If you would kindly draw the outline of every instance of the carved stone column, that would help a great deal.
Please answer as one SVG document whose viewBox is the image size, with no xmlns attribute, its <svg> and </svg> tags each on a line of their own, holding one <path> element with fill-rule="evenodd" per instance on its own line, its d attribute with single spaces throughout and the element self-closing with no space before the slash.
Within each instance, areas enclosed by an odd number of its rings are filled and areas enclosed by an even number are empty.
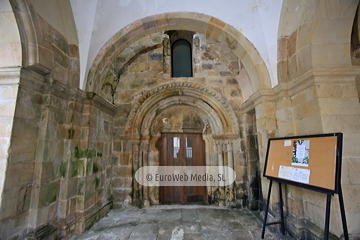
<svg viewBox="0 0 360 240">
<path fill-rule="evenodd" d="M 132 172 L 133 178 L 133 197 L 132 202 L 136 205 L 140 204 L 139 203 L 140 195 L 139 188 L 139 184 L 135 179 L 134 173 L 139 169 L 139 154 L 140 142 L 137 140 L 133 140 L 132 145 L 133 163 L 133 174 Z"/>
<path fill-rule="evenodd" d="M 220 140 L 216 141 L 217 150 L 218 160 L 219 174 L 225 173 L 224 172 L 224 161 L 223 157 L 224 148 L 223 141 L 218 141 Z M 224 199 L 225 201 L 225 194 L 224 187 L 222 186 L 218 186 L 218 197 L 216 196 L 213 197 L 217 198 L 218 204 L 220 206 L 224 206 L 225 204 Z"/>
<path fill-rule="evenodd" d="M 232 142 L 232 141 L 225 141 L 224 145 L 227 156 L 227 166 L 232 169 L 234 169 L 233 149 Z M 233 187 L 234 185 L 233 183 L 226 187 L 226 199 L 227 203 L 228 201 L 232 202 L 234 199 L 234 191 Z M 229 175 L 233 173 L 226 170 L 225 175 L 226 173 L 225 177 L 228 178 L 231 176 Z"/>
<path fill-rule="evenodd" d="M 143 168 L 145 166 L 149 166 L 148 162 L 149 148 L 149 140 L 148 138 L 144 140 L 142 140 L 141 145 L 142 164 Z M 142 194 L 143 199 L 142 206 L 145 207 L 149 207 L 150 205 L 149 191 L 149 187 L 147 186 L 142 186 L 142 190 L 143 196 Z M 145 177 L 144 175 L 143 177 Z"/>
</svg>

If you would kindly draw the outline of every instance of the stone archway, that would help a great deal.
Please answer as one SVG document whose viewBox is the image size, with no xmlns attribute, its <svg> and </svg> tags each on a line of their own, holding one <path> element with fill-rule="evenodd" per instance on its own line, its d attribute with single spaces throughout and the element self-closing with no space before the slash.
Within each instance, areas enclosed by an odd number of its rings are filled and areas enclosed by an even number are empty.
<svg viewBox="0 0 360 240">
<path fill-rule="evenodd" d="M 52 58 L 52 53 L 42 48 L 44 46 L 40 23 L 38 21 L 38 17 L 33 6 L 31 2 L 26 0 L 20 1 L 10 1 L 15 14 L 17 23 L 19 27 L 19 31 L 22 43 L 22 66 L 27 67 L 45 76 L 51 72 L 52 68 L 51 61 L 47 61 Z"/>
<path fill-rule="evenodd" d="M 161 35 L 163 31 L 172 30 L 181 30 L 194 31 L 220 42 L 234 54 L 245 71 L 241 81 L 226 80 L 226 86 L 233 84 L 240 88 L 238 92 L 244 92 L 245 98 L 231 99 L 222 96 L 229 96 L 230 90 L 225 94 L 218 85 L 216 91 L 207 92 L 204 89 L 205 94 L 213 95 L 203 102 L 218 111 L 210 111 L 208 116 L 216 115 L 213 127 L 215 130 L 219 125 L 223 129 L 211 137 L 207 146 L 221 153 L 216 155 L 227 161 L 229 151 L 229 157 L 233 163 L 233 144 L 237 152 L 237 156 L 240 160 L 236 163 L 241 181 L 247 182 L 247 171 L 246 160 L 248 156 L 244 153 L 247 140 L 239 138 L 240 126 L 243 120 L 242 113 L 238 106 L 246 100 L 255 103 L 248 97 L 254 94 L 267 89 L 271 86 L 270 78 L 264 62 L 255 48 L 239 31 L 218 19 L 206 15 L 195 13 L 168 13 L 156 15 L 139 20 L 122 29 L 108 41 L 98 53 L 88 74 L 86 90 L 96 92 L 99 96 L 112 95 L 107 99 L 118 106 L 118 133 L 119 139 L 115 139 L 115 156 L 119 155 L 119 165 L 114 167 L 115 188 L 119 189 L 114 198 L 116 204 L 123 207 L 123 203 L 131 202 L 135 199 L 141 199 L 144 191 L 135 189 L 130 185 L 131 174 L 139 165 L 133 166 L 134 159 L 138 159 L 151 153 L 148 149 L 156 144 L 156 138 L 152 138 L 149 130 L 154 116 L 158 113 L 156 101 L 174 95 L 182 95 L 174 92 L 171 86 L 168 91 L 163 91 L 164 97 L 160 94 L 150 100 L 148 96 L 153 95 L 152 91 L 157 92 L 174 84 L 189 84 L 189 87 L 198 88 L 194 83 L 204 83 L 201 78 L 175 79 L 169 77 L 151 82 L 145 82 L 140 79 L 136 79 L 136 90 L 128 88 L 132 85 L 131 78 L 126 78 L 125 88 L 133 100 L 124 102 L 114 100 L 117 84 L 112 85 L 113 82 L 118 83 L 125 67 L 120 69 L 115 68 L 118 56 L 130 49 L 134 49 L 131 56 L 125 56 L 130 65 L 143 54 L 167 45 L 163 42 L 158 42 L 138 48 L 131 44 L 141 42 L 146 36 Z M 202 95 L 197 92 L 186 97 L 197 98 Z M 179 97 L 170 104 L 179 104 L 183 97 Z M 115 79 L 105 79 L 110 75 L 114 75 Z M 154 88 L 148 87 L 157 84 L 164 84 Z M 243 190 L 242 194 L 246 199 L 247 191 Z M 137 119 L 136 116 L 148 116 L 148 118 L 142 117 Z M 174 87 L 182 88 L 187 87 L 184 85 Z M 102 92 L 105 85 L 107 92 Z M 150 145 L 150 141 L 154 141 L 154 145 Z M 129 66 L 127 62 L 122 66 Z M 231 108 L 238 110 L 235 113 Z M 239 145 L 242 140 L 242 149 Z M 141 90 L 139 84 L 144 87 Z M 135 202 L 140 205 L 144 203 Z M 147 111 L 153 107 L 152 111 Z"/>
<path fill-rule="evenodd" d="M 136 104 L 128 116 L 128 120 L 125 126 L 125 132 L 133 134 L 145 134 L 142 132 L 133 132 L 136 130 L 135 126 L 141 125 L 143 120 L 147 116 L 146 113 L 155 103 L 172 96 L 188 96 L 194 99 L 198 99 L 210 105 L 215 112 L 217 112 L 221 119 L 222 127 L 217 130 L 219 134 L 236 131 L 238 128 L 238 124 L 234 113 L 228 102 L 217 92 L 200 84 L 188 82 L 179 81 L 175 82 L 172 82 L 168 84 L 164 84 L 142 93 L 142 97 L 138 99 Z"/>
<path fill-rule="evenodd" d="M 97 55 L 89 71 L 87 80 L 86 91 L 94 91 L 100 76 L 105 73 L 115 58 L 132 43 L 147 35 L 157 32 L 162 32 L 170 30 L 185 30 L 192 31 L 204 34 L 222 42 L 227 43 L 228 47 L 236 54 L 246 69 L 250 78 L 249 90 L 253 93 L 261 89 L 266 89 L 271 87 L 271 80 L 265 63 L 256 49 L 252 44 L 243 34 L 233 27 L 214 17 L 199 13 L 189 12 L 174 12 L 155 15 L 140 19 L 128 25 L 116 33 L 101 49 Z"/>
<path fill-rule="evenodd" d="M 197 108 L 202 104 L 204 109 L 207 104 L 217 111 L 208 111 L 208 116 L 213 116 L 213 126 L 208 125 L 215 130 L 210 137 L 204 137 L 207 146 L 216 158 L 220 158 L 227 163 L 229 158 L 233 163 L 240 179 L 236 186 L 243 185 L 244 189 L 237 189 L 238 199 L 243 198 L 245 206 L 254 200 L 248 195 L 252 188 L 248 183 L 259 176 L 259 167 L 252 167 L 259 164 L 259 157 L 248 154 L 248 146 L 251 142 L 247 128 L 251 128 L 254 123 L 248 124 L 245 115 L 248 111 L 254 111 L 255 106 L 261 105 L 255 112 L 265 113 L 272 116 L 260 116 L 264 126 L 259 129 L 265 133 L 262 142 L 267 137 L 268 129 L 273 126 L 273 114 L 263 110 L 263 95 L 272 98 L 271 81 L 265 63 L 255 48 L 244 35 L 236 29 L 216 18 L 198 13 L 181 12 L 160 14 L 141 19 L 130 24 L 122 29 L 107 42 L 98 53 L 88 73 L 86 90 L 94 92 L 117 106 L 118 112 L 115 122 L 116 132 L 114 143 L 114 201 L 116 206 L 121 207 L 131 202 L 138 205 L 147 205 L 149 201 L 143 198 L 147 191 L 138 186 L 133 187 L 132 175 L 139 166 L 140 160 L 159 153 L 156 147 L 158 138 L 150 134 L 151 124 L 155 116 L 159 113 L 158 104 L 170 101 L 166 107 L 182 104 L 185 98 L 190 98 L 189 105 L 204 94 L 210 96 L 204 101 L 200 101 L 193 106 Z M 153 51 L 161 56 L 163 67 L 167 64 L 166 60 L 167 56 L 166 52 L 168 39 L 163 32 L 169 30 L 183 30 L 195 32 L 204 39 L 211 38 L 213 42 L 218 42 L 222 44 L 222 49 L 230 50 L 243 70 L 240 78 L 225 79 L 224 89 L 219 82 L 214 83 L 202 76 L 185 79 L 170 78 L 164 69 L 159 79 L 157 74 L 148 77 L 143 75 L 151 72 L 151 68 L 139 68 L 143 62 L 140 57 Z M 182 92 L 174 89 L 188 87 L 197 91 L 189 91 L 188 96 L 184 97 Z M 197 90 L 201 85 L 213 87 L 215 91 Z M 250 110 L 243 108 L 239 108 L 243 104 L 250 106 Z M 122 87 L 121 94 L 116 95 L 116 90 Z M 131 63 L 138 66 L 129 71 Z M 230 96 L 237 91 L 239 98 Z M 237 90 L 228 88 L 229 85 L 236 86 Z M 161 41 L 152 41 L 156 37 L 160 37 Z M 228 69 L 231 62 L 225 61 Z M 251 147 L 255 152 L 259 148 Z M 225 196 L 226 189 L 220 195 Z M 234 195 L 228 191 L 228 196 Z M 153 94 L 160 91 L 162 94 Z"/>
<path fill-rule="evenodd" d="M 156 166 L 160 163 L 159 142 L 161 138 L 161 132 L 171 131 L 172 132 L 185 132 L 189 131 L 193 132 L 202 133 L 205 142 L 206 160 L 206 165 L 211 165 L 228 166 L 234 168 L 239 177 L 233 186 L 214 188 L 209 187 L 207 191 L 210 199 L 220 205 L 235 205 L 243 199 L 237 199 L 236 194 L 236 187 L 239 187 L 242 181 L 243 171 L 233 166 L 235 162 L 240 162 L 239 155 L 235 152 L 239 151 L 240 140 L 239 129 L 234 113 L 230 105 L 215 91 L 198 84 L 187 82 L 172 82 L 172 83 L 161 85 L 143 93 L 142 97 L 138 99 L 136 107 L 134 106 L 128 118 L 125 131 L 126 135 L 120 136 L 121 141 L 121 145 L 126 146 L 120 154 L 132 156 L 127 163 L 129 168 L 133 169 L 132 172 L 143 166 Z M 146 206 L 159 203 L 159 192 L 158 188 L 143 187 L 133 180 L 132 189 L 122 199 L 137 205 Z M 173 127 L 166 126 L 167 123 L 161 121 L 165 118 L 169 119 L 169 125 L 175 119 L 179 120 L 179 126 Z M 194 125 L 197 121 L 198 127 L 186 126 L 186 119 L 195 122 L 188 125 Z M 186 108 L 187 110 L 179 113 L 179 108 Z M 114 191 L 115 195 L 124 193 Z M 121 197 L 115 197 L 115 199 L 121 199 Z M 218 196 L 213 196 L 217 192 Z"/>
</svg>

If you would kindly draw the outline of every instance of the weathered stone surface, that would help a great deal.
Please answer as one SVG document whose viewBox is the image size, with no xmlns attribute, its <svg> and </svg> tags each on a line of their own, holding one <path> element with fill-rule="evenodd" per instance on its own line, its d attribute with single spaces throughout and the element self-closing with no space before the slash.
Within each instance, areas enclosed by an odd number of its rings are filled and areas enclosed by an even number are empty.
<svg viewBox="0 0 360 240">
<path fill-rule="evenodd" d="M 103 238 L 107 239 L 113 236 L 123 239 L 244 239 L 249 240 L 256 239 L 260 239 L 262 226 L 259 220 L 249 211 L 244 209 L 234 210 L 223 208 L 216 208 L 208 206 L 187 206 L 174 205 L 170 206 L 156 206 L 144 209 L 136 209 L 114 210 L 108 214 L 108 216 L 102 219 L 86 232 L 81 235 L 72 237 L 71 240 L 93 239 Z M 291 239 L 290 237 L 279 234 L 274 235 L 266 229 L 265 235 L 265 239 Z"/>
<path fill-rule="evenodd" d="M 5 34 L 1 34 L 0 51 L 1 80 L 0 97 L 0 193 L 1 205 L 0 228 L 8 237 L 44 225 L 45 231 L 56 228 L 60 232 L 79 232 L 96 221 L 104 206 L 114 200 L 116 206 L 126 206 L 141 197 L 149 198 L 152 204 L 159 204 L 159 189 L 139 187 L 132 178 L 134 171 L 143 164 L 158 165 L 161 157 L 159 140 L 163 131 L 184 131 L 191 128 L 204 135 L 207 150 L 206 155 L 209 164 L 233 164 L 237 174 L 237 196 L 246 198 L 251 205 L 256 188 L 248 186 L 262 170 L 264 166 L 268 138 L 330 132 L 344 132 L 342 181 L 349 223 L 349 228 L 354 236 L 358 236 L 359 206 L 355 200 L 359 197 L 358 163 L 359 157 L 359 123 L 359 80 L 353 80 L 358 74 L 357 34 L 350 36 L 352 24 L 354 34 L 359 20 L 354 19 L 355 9 L 348 2 L 314 1 L 304 7 L 293 1 L 286 2 L 287 14 L 294 10 L 293 20 L 280 24 L 278 46 L 268 46 L 269 56 L 263 56 L 238 30 L 215 18 L 198 13 L 178 12 L 147 17 L 129 24 L 106 43 L 100 51 L 88 76 L 87 90 L 96 92 L 87 94 L 79 89 L 79 49 L 42 17 L 34 12 L 30 2 L 23 5 L 13 1 L 0 9 L 0 26 Z M 152 223 L 146 223 L 151 217 L 153 221 L 169 220 L 159 228 L 159 238 L 195 238 L 205 239 L 212 236 L 216 238 L 259 237 L 255 231 L 244 232 L 237 219 L 228 224 L 215 220 L 216 226 L 209 225 L 204 219 L 213 219 L 215 214 L 227 218 L 231 216 L 214 211 L 208 214 L 194 212 L 180 213 L 176 210 L 171 217 L 160 211 L 153 213 L 138 230 L 153 230 Z M 171 41 L 165 32 L 173 27 L 202 32 L 193 34 L 193 78 L 171 78 Z M 324 196 L 288 186 L 286 196 L 286 207 L 291 217 L 307 219 L 303 223 L 322 224 Z M 136 217 L 131 221 L 117 222 L 124 225 L 121 237 L 154 237 L 132 235 Z M 224 144 L 223 132 L 240 136 L 241 141 Z M 331 229 L 337 236 L 341 235 L 339 220 L 333 217 Z M 8 66 L 17 66 L 20 76 L 7 76 Z M 309 227 L 302 236 L 314 237 L 317 231 L 315 227 Z M 262 192 L 265 196 L 269 182 L 262 177 Z M 114 234 L 108 229 L 99 238 L 114 238 Z M 251 113 L 254 119 L 242 118 L 244 113 Z M 278 62 L 271 63 L 277 48 Z M 166 87 L 175 83 L 181 84 L 175 89 Z M 295 224 L 292 233 L 303 227 Z M 196 222 L 193 229 L 187 224 Z M 117 116 L 112 117 L 116 107 Z M 226 148 L 232 144 L 232 150 Z M 220 136 L 213 141 L 215 135 Z M 175 224 L 182 221 L 183 225 Z"/>
<path fill-rule="evenodd" d="M 154 53 L 150 54 L 150 60 L 155 61 L 162 61 L 163 59 L 163 54 L 161 53 Z"/>
</svg>

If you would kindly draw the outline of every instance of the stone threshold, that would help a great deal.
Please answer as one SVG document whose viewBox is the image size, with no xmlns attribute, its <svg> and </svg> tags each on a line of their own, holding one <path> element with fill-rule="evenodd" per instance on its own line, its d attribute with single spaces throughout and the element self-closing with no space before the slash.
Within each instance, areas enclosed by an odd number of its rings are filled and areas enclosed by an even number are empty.
<svg viewBox="0 0 360 240">
<path fill-rule="evenodd" d="M 188 204 L 160 204 L 158 205 L 153 205 L 149 207 L 142 208 L 142 209 L 149 210 L 164 210 L 181 209 L 230 209 L 229 207 L 221 206 L 206 205 Z"/>
</svg>

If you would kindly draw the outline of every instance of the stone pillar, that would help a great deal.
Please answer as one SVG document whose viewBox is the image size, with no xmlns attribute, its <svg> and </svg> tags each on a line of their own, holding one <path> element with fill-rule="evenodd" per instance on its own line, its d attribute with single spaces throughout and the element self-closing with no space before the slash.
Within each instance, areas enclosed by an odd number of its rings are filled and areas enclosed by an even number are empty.
<svg viewBox="0 0 360 240">
<path fill-rule="evenodd" d="M 133 172 L 133 176 L 134 182 L 136 182 L 138 189 L 138 205 L 139 207 L 142 206 L 143 198 L 143 185 L 139 184 L 136 180 L 135 178 L 135 174 L 137 170 L 143 167 L 144 156 L 144 152 L 143 149 L 144 145 L 141 139 L 138 144 L 138 166 L 136 170 L 135 168 Z"/>
<path fill-rule="evenodd" d="M 148 162 L 149 148 L 149 140 L 147 139 L 143 140 L 142 140 L 141 146 L 142 158 L 142 166 L 149 166 Z M 149 207 L 150 205 L 149 191 L 149 187 L 147 186 L 143 186 L 143 202 L 142 206 L 145 207 Z"/>
<path fill-rule="evenodd" d="M 359 226 L 358 221 L 360 217 L 360 206 L 358 202 L 353 199 L 360 199 L 360 182 L 359 178 L 360 170 L 360 150 L 359 146 L 360 140 L 360 107 L 356 85 L 356 76 L 360 73 L 349 71 L 347 77 L 345 74 L 339 75 L 333 72 L 322 73 L 322 76 L 315 76 L 315 86 L 321 120 L 322 130 L 324 133 L 333 132 L 343 132 L 342 169 L 342 185 L 348 229 L 355 229 Z M 313 214 L 314 210 L 311 206 L 316 206 L 317 210 L 324 206 L 318 203 L 323 202 L 324 196 L 305 194 L 304 198 L 305 204 L 305 214 L 310 217 L 312 221 L 316 222 L 316 215 Z M 332 211 L 331 230 L 339 237 L 342 233 L 341 220 L 339 210 L 338 198 L 334 197 L 332 204 Z"/>
<path fill-rule="evenodd" d="M 92 108 L 91 103 L 91 99 L 94 95 L 89 93 L 85 100 L 83 112 L 83 124 L 81 127 L 81 136 L 79 144 L 75 150 L 74 155 L 74 159 L 70 162 L 68 170 L 68 174 L 70 174 L 70 177 L 75 176 L 77 177 L 78 184 L 78 188 L 76 200 L 76 214 L 75 212 L 76 220 L 76 228 L 75 233 L 77 234 L 81 233 L 85 231 L 85 208 L 86 178 L 87 154 L 87 150 L 89 147 L 89 139 L 91 128 L 91 114 Z"/>
<path fill-rule="evenodd" d="M 205 150 L 206 166 L 215 166 L 215 163 L 214 154 L 216 154 L 214 148 L 214 144 L 215 146 L 214 140 L 211 135 L 205 134 L 203 134 L 203 139 L 205 143 Z M 214 187 L 208 186 L 207 189 L 208 199 L 211 204 L 213 197 L 213 195 Z"/>
<path fill-rule="evenodd" d="M 69 209 L 71 209 L 71 200 L 69 199 L 71 196 L 68 191 L 69 185 L 76 184 L 77 186 L 77 181 L 72 181 L 75 179 L 69 180 L 69 162 L 71 162 L 71 155 L 65 153 L 70 153 L 74 148 L 73 137 L 74 133 L 70 130 L 72 129 L 74 132 L 71 119 L 74 117 L 74 109 L 76 104 L 75 101 L 70 101 L 67 108 L 66 115 L 65 128 L 69 130 L 68 139 L 64 139 L 64 157 L 59 169 L 61 177 L 60 181 L 59 200 L 59 210 L 58 214 L 59 220 L 58 228 L 59 232 L 59 236 L 66 237 L 66 231 L 67 225 L 66 220 L 67 216 L 73 214 Z"/>
<path fill-rule="evenodd" d="M 244 113 L 250 113 L 249 116 L 244 115 L 244 122 L 248 124 L 250 123 L 254 124 L 252 119 L 246 119 L 248 118 L 252 118 L 252 114 L 255 113 L 255 120 L 257 132 L 250 135 L 249 129 L 244 129 L 243 134 L 246 139 L 244 148 L 246 155 L 247 171 L 251 170 L 249 164 L 250 163 L 251 167 L 255 167 L 255 171 L 250 171 L 251 175 L 255 172 L 256 174 L 256 166 L 255 162 L 248 161 L 258 157 L 253 157 L 254 154 L 250 154 L 250 149 L 251 143 L 255 145 L 255 135 L 257 139 L 259 159 L 260 175 L 261 175 L 264 168 L 268 141 L 269 138 L 275 137 L 277 133 L 276 110 L 276 96 L 273 90 L 260 90 L 251 96 L 248 102 L 250 104 L 244 104 L 242 107 Z M 270 212 L 278 208 L 279 197 L 278 196 L 277 188 L 275 185 L 272 190 Z M 262 196 L 267 196 L 269 181 L 265 178 L 261 178 Z M 245 124 L 244 128 L 248 127 Z M 248 176 L 246 181 L 249 181 Z"/>
<path fill-rule="evenodd" d="M 31 201 L 30 206 L 31 206 L 29 219 L 29 223 L 31 227 L 36 228 L 38 225 L 38 216 L 40 196 L 41 182 L 42 171 L 43 169 L 42 167 L 44 159 L 44 153 L 46 146 L 45 141 L 46 143 L 46 138 L 48 130 L 48 120 L 50 113 L 49 107 L 50 109 L 51 96 L 48 94 L 43 96 L 43 103 L 41 111 L 42 118 L 39 124 L 39 132 L 38 136 L 40 144 L 39 143 L 36 150 L 34 180 L 33 179 L 34 188 L 33 186 Z"/>
<path fill-rule="evenodd" d="M 205 134 L 203 134 L 203 138 L 205 145 L 205 156 L 206 166 L 208 166 L 212 165 L 211 162 L 211 153 L 213 150 L 213 149 L 212 145 L 211 145 L 213 141 L 211 139 L 209 135 Z"/>
<path fill-rule="evenodd" d="M 224 168 L 223 149 L 224 151 L 223 141 L 219 140 L 216 141 L 217 150 L 218 162 L 219 174 L 224 173 Z M 224 187 L 222 186 L 218 186 L 218 192 L 219 190 L 218 197 L 218 205 L 220 206 L 224 206 L 225 204 L 225 194 Z"/>
<path fill-rule="evenodd" d="M 245 157 L 244 151 L 242 146 L 241 146 L 244 141 L 243 139 L 236 139 L 232 141 L 233 164 L 233 168 L 236 174 L 236 180 L 234 184 L 234 199 L 236 200 L 236 204 L 239 206 L 244 206 L 243 199 L 244 201 L 244 192 L 246 192 L 246 189 L 244 189 L 244 176 L 246 172 L 245 163 L 246 158 Z"/>
<path fill-rule="evenodd" d="M 232 169 L 234 169 L 233 151 L 232 142 L 231 140 L 226 140 L 224 146 L 225 144 L 226 149 L 225 150 L 227 157 L 227 166 Z M 234 188 L 234 184 L 233 183 L 226 187 L 226 201 L 229 203 L 227 204 L 228 206 L 230 202 L 231 205 L 235 204 L 233 203 L 234 197 L 234 191 L 233 186 Z M 227 179 L 230 175 L 230 171 L 226 171 L 225 176 Z"/>
<path fill-rule="evenodd" d="M 139 183 L 135 180 L 134 175 L 135 172 L 140 168 L 139 165 L 139 152 L 140 144 L 139 140 L 133 140 L 132 143 L 132 153 L 133 157 L 132 168 L 132 174 L 133 188 L 133 192 L 132 201 L 134 204 L 139 205 L 140 203 L 141 198 L 139 190 Z"/>
<path fill-rule="evenodd" d="M 133 152 L 132 154 L 133 146 L 131 136 L 124 136 L 119 138 L 121 139 L 113 143 L 113 163 L 112 170 L 113 172 L 111 182 L 113 193 L 114 204 L 116 208 L 121 208 L 130 204 L 131 204 L 134 191 L 133 188 L 133 163 Z"/>
<path fill-rule="evenodd" d="M 228 162 L 227 166 L 232 169 L 234 169 L 234 165 L 233 154 L 232 142 L 230 141 L 226 141 L 225 143 L 227 156 Z M 233 184 L 229 185 L 229 188 L 232 188 L 233 186 Z"/>
</svg>

